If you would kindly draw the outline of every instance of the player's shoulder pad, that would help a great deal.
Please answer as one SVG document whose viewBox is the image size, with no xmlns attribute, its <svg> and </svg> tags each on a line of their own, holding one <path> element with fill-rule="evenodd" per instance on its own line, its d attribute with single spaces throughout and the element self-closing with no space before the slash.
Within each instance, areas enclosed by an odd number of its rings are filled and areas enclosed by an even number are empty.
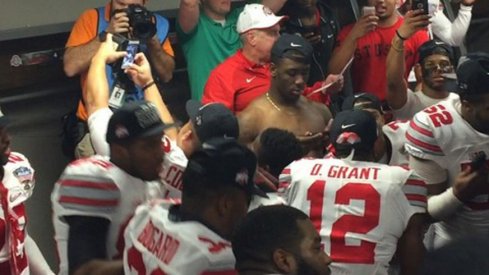
<svg viewBox="0 0 489 275">
<path fill-rule="evenodd" d="M 119 203 L 120 195 L 120 189 L 107 171 L 114 165 L 110 163 L 107 158 L 103 158 L 99 156 L 95 156 L 89 158 L 77 160 L 69 164 L 61 176 L 57 183 L 57 199 L 60 204 L 67 209 L 85 212 L 91 212 L 96 211 L 102 214 L 115 210 Z"/>
</svg>

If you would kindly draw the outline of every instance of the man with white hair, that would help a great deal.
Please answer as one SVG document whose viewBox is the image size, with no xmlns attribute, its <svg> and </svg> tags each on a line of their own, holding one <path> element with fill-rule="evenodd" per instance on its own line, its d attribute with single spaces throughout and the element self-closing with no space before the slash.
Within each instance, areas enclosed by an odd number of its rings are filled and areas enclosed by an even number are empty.
<svg viewBox="0 0 489 275">
<path fill-rule="evenodd" d="M 204 89 L 203 102 L 221 102 L 234 112 L 241 112 L 252 100 L 268 91 L 270 87 L 270 60 L 271 48 L 279 36 L 280 27 L 279 23 L 286 18 L 283 16 L 275 16 L 273 12 L 267 7 L 260 4 L 247 4 L 238 18 L 237 25 L 237 30 L 244 46 L 214 69 L 211 73 Z"/>
</svg>

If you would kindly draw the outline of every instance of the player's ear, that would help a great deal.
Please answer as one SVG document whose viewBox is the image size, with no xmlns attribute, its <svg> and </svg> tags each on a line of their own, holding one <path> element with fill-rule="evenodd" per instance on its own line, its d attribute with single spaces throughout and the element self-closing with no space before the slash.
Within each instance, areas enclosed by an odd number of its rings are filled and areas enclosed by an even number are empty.
<svg viewBox="0 0 489 275">
<path fill-rule="evenodd" d="M 279 269 L 281 273 L 287 274 L 291 274 L 297 271 L 297 263 L 293 255 L 290 253 L 280 248 L 274 251 L 272 255 L 275 266 Z"/>
</svg>

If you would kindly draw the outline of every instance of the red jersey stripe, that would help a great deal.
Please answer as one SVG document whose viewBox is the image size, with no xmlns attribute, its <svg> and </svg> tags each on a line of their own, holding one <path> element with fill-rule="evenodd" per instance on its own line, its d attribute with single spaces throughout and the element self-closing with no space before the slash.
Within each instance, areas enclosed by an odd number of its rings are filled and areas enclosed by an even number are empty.
<svg viewBox="0 0 489 275">
<path fill-rule="evenodd" d="M 433 133 L 430 131 L 417 125 L 414 121 L 415 120 L 411 120 L 410 123 L 410 127 L 417 132 L 421 134 L 429 137 L 433 137 Z"/>
<path fill-rule="evenodd" d="M 408 179 L 405 184 L 410 185 L 420 186 L 425 187 L 426 185 L 425 181 L 422 180 Z"/>
<path fill-rule="evenodd" d="M 418 146 L 424 149 L 429 151 L 442 153 L 442 151 L 440 147 L 435 145 L 430 144 L 419 140 L 413 137 L 408 133 L 410 132 L 406 132 L 406 137 L 409 141 Z"/>
<path fill-rule="evenodd" d="M 70 179 L 60 180 L 60 184 L 65 187 L 78 187 L 95 189 L 104 190 L 118 190 L 118 187 L 112 182 L 94 182 L 78 180 Z"/>
<path fill-rule="evenodd" d="M 114 207 L 118 205 L 119 200 L 115 199 L 110 200 L 96 199 L 92 199 L 80 198 L 69 196 L 61 196 L 59 199 L 59 203 L 63 204 L 64 203 L 73 204 L 77 204 L 86 206 L 105 207 Z"/>
<path fill-rule="evenodd" d="M 281 173 L 281 175 L 290 175 L 291 173 L 291 169 L 289 168 L 285 168 Z"/>
</svg>

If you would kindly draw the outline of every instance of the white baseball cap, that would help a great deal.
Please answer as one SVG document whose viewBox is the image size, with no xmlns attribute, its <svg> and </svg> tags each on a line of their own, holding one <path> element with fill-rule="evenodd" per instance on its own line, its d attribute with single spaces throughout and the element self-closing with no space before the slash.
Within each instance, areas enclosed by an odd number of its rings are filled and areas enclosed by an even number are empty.
<svg viewBox="0 0 489 275">
<path fill-rule="evenodd" d="M 239 16 L 237 22 L 237 33 L 241 34 L 253 29 L 266 29 L 271 27 L 277 24 L 282 20 L 288 18 L 285 16 L 277 16 L 267 7 L 263 5 L 259 4 L 247 4 L 242 11 Z"/>
</svg>

